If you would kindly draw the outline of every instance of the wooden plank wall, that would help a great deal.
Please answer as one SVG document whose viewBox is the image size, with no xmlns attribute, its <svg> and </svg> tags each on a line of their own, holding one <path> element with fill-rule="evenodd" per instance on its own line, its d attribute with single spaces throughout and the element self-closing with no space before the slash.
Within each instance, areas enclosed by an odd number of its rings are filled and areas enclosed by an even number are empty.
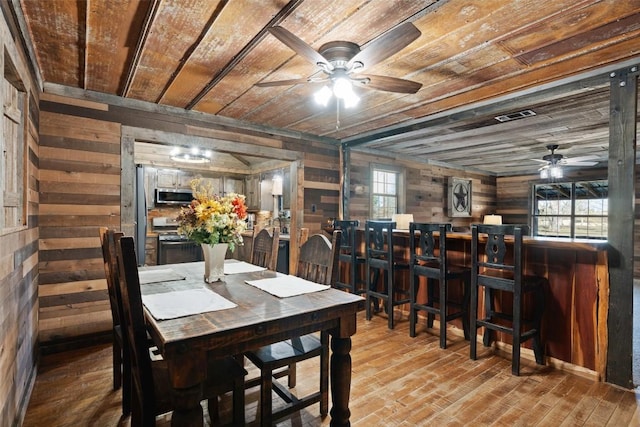
<svg viewBox="0 0 640 427">
<path fill-rule="evenodd" d="M 315 141 L 306 141 L 295 136 L 266 134 L 252 129 L 237 129 L 230 126 L 228 121 L 221 125 L 200 114 L 159 111 L 157 106 L 108 97 L 95 100 L 95 95 L 69 89 L 69 93 L 43 93 L 41 101 L 42 122 L 41 131 L 40 281 L 40 339 L 45 346 L 52 348 L 70 341 L 87 339 L 110 329 L 111 322 L 97 227 L 103 225 L 125 229 L 129 224 L 124 211 L 132 206 L 132 200 L 121 200 L 124 194 L 131 194 L 132 183 L 120 182 L 122 176 L 134 176 L 132 171 L 121 171 L 122 150 L 121 141 L 137 133 L 147 141 L 154 141 L 173 136 L 187 137 L 227 147 L 233 143 L 241 153 L 257 153 L 274 158 L 298 159 L 297 183 L 298 203 L 292 206 L 292 220 L 319 233 L 324 217 L 336 216 L 338 197 L 338 145 Z M 296 246 L 292 244 L 291 257 L 295 257 Z"/>
<path fill-rule="evenodd" d="M 19 104 L 24 108 L 14 133 L 22 146 L 8 144 L 6 163 L 16 165 L 19 170 L 5 171 L 14 175 L 13 199 L 17 202 L 6 217 L 8 223 L 0 227 L 0 426 L 21 426 L 37 372 L 38 348 L 37 338 L 38 324 L 38 296 L 37 292 L 38 274 L 38 168 L 39 161 L 38 130 L 39 123 L 38 89 L 24 61 L 25 56 L 14 43 L 14 38 L 4 20 L 0 19 L 0 40 L 4 47 L 0 60 L 5 79 L 10 68 L 12 82 L 19 90 Z M 17 101 L 18 92 L 11 95 Z M 3 110 L 11 106 L 3 103 Z M 8 88 L 4 86 L 0 91 L 4 92 Z"/>
<path fill-rule="evenodd" d="M 404 167 L 407 188 L 406 195 L 406 213 L 413 213 L 415 222 L 447 222 L 457 227 L 467 227 L 472 223 L 481 221 L 484 214 L 495 213 L 496 205 L 496 178 L 491 176 L 432 165 L 404 159 L 394 159 L 377 156 L 353 150 L 351 154 L 350 173 L 350 200 L 349 205 L 350 219 L 358 219 L 362 222 L 369 218 L 370 188 L 370 167 L 371 163 Z M 448 177 L 457 177 L 472 180 L 472 202 L 471 217 L 453 218 L 448 216 L 447 207 Z"/>
<path fill-rule="evenodd" d="M 39 294 L 40 302 L 40 341 L 45 342 L 108 330 L 112 324 L 98 232 L 100 226 L 120 228 L 120 124 L 48 112 L 43 112 L 41 119 L 40 152 L 40 268 Z"/>
</svg>

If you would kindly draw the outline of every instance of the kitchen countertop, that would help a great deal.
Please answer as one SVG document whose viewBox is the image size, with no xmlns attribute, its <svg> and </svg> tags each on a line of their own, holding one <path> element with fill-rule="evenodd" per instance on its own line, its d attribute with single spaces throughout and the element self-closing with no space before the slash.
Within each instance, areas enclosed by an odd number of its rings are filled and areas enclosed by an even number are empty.
<svg viewBox="0 0 640 427">
<path fill-rule="evenodd" d="M 245 238 L 252 238 L 254 234 L 252 233 L 254 233 L 252 230 L 248 230 L 240 234 Z M 290 234 L 281 234 L 283 233 L 279 234 L 279 239 L 289 241 L 290 239 Z"/>
</svg>

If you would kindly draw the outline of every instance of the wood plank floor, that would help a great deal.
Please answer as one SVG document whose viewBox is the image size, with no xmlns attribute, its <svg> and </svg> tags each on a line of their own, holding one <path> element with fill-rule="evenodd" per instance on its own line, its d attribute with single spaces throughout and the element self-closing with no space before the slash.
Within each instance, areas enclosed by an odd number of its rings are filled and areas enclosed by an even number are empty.
<svg viewBox="0 0 640 427">
<path fill-rule="evenodd" d="M 469 345 L 463 339 L 453 336 L 446 351 L 439 348 L 437 336 L 423 327 L 416 338 L 409 338 L 406 315 L 391 332 L 384 316 L 377 316 L 368 322 L 360 312 L 352 349 L 353 373 L 350 406 L 353 426 L 557 426 L 640 426 L 640 392 L 629 391 L 524 361 L 521 377 L 510 375 L 510 361 L 479 345 L 479 360 L 473 361 L 468 357 Z M 102 345 L 81 350 L 45 356 L 41 360 L 38 375 L 23 427 L 40 426 L 129 426 L 129 420 L 120 420 L 121 391 L 112 391 L 111 346 Z M 330 418 L 320 419 L 318 404 L 278 422 L 278 426 L 328 426 Z M 317 362 L 308 361 L 300 365 L 297 390 L 302 393 L 317 386 Z M 255 425 L 258 395 L 257 388 L 247 390 L 246 416 L 248 425 Z M 230 396 L 225 396 L 221 404 L 223 421 L 230 420 Z M 158 419 L 158 425 L 169 426 L 171 417 L 165 416 Z M 206 426 L 210 420 L 205 413 Z M 250 369 L 250 376 L 257 374 Z"/>
</svg>

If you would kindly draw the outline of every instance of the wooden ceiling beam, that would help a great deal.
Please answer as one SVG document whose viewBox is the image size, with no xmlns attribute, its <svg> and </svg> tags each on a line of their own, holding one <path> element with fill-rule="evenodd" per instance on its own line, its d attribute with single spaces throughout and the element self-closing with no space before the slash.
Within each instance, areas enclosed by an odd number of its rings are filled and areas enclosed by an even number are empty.
<svg viewBox="0 0 640 427">
<path fill-rule="evenodd" d="M 223 68 L 218 72 L 200 92 L 194 98 L 185 108 L 189 110 L 193 109 L 198 102 L 205 97 L 210 90 L 228 74 L 257 46 L 268 33 L 268 28 L 275 26 L 282 22 L 287 17 L 292 14 L 295 9 L 302 4 L 304 0 L 292 0 L 277 14 L 273 17 L 265 27 L 261 29 L 247 45 Z"/>
<path fill-rule="evenodd" d="M 129 68 L 126 73 L 126 75 L 120 96 L 127 97 L 136 73 L 149 32 L 151 28 L 160 4 L 160 0 L 151 0 L 140 34 Z"/>
</svg>

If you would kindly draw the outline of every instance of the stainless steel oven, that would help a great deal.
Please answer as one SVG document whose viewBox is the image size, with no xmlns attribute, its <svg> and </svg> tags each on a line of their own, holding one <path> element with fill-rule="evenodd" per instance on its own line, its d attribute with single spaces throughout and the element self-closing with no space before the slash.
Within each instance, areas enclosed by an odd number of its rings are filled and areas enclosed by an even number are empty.
<svg viewBox="0 0 640 427">
<path fill-rule="evenodd" d="M 158 244 L 157 261 L 158 265 L 202 261 L 203 257 L 202 250 L 200 245 L 181 236 L 174 233 L 164 233 L 158 235 Z"/>
</svg>

